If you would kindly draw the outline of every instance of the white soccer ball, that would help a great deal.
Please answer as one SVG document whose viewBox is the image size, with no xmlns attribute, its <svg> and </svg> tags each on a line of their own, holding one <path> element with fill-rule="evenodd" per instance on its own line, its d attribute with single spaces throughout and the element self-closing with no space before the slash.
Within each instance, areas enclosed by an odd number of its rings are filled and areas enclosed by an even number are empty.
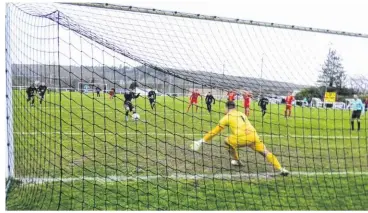
<svg viewBox="0 0 368 213">
<path fill-rule="evenodd" d="M 140 117 L 138 113 L 134 113 L 132 116 L 133 120 L 137 121 L 141 118 Z"/>
</svg>

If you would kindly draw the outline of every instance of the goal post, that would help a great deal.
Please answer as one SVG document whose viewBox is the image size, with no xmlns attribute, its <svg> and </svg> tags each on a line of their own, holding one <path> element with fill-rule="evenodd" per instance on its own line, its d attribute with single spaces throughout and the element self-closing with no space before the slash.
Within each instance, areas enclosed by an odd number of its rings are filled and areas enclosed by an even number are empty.
<svg viewBox="0 0 368 213">
<path fill-rule="evenodd" d="M 6 116 L 7 124 L 6 128 L 7 130 L 6 139 L 7 143 L 6 158 L 6 177 L 7 181 L 6 190 L 8 190 L 9 185 L 12 178 L 14 178 L 14 151 L 13 128 L 13 103 L 12 99 L 13 95 L 12 90 L 12 65 L 11 54 L 12 50 L 10 44 L 10 13 L 8 3 L 6 6 L 6 19 L 5 40 L 6 38 L 5 54 L 6 60 L 5 58 L 6 80 Z"/>
</svg>

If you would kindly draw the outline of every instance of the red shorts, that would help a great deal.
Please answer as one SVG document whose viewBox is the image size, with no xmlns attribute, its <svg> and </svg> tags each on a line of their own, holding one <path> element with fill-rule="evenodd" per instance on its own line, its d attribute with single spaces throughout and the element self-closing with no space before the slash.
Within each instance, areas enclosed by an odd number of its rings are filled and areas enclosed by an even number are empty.
<svg viewBox="0 0 368 213">
<path fill-rule="evenodd" d="M 196 99 L 192 99 L 194 100 L 190 100 L 190 104 L 197 104 L 198 100 Z"/>
<path fill-rule="evenodd" d="M 291 104 L 289 105 L 287 104 L 286 106 L 286 110 L 291 110 L 292 109 L 292 105 Z"/>
<path fill-rule="evenodd" d="M 248 105 L 244 104 L 245 109 L 246 108 L 250 108 L 250 105 Z"/>
</svg>

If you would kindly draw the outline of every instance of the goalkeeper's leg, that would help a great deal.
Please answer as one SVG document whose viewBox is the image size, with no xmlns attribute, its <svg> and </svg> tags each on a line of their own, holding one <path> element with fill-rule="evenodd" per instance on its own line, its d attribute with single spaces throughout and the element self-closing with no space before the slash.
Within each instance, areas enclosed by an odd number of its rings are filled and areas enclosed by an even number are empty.
<svg viewBox="0 0 368 213">
<path fill-rule="evenodd" d="M 225 143 L 227 148 L 229 149 L 229 153 L 231 156 L 231 165 L 237 166 L 241 166 L 242 164 L 240 160 L 239 161 L 238 144 L 238 140 L 237 136 L 233 135 L 231 135 L 225 139 Z"/>
<path fill-rule="evenodd" d="M 275 155 L 274 155 L 269 151 L 266 148 L 264 144 L 260 141 L 258 136 L 256 136 L 256 138 L 255 142 L 248 144 L 247 146 L 258 152 L 260 154 L 265 157 L 268 162 L 272 164 L 275 169 L 279 171 L 282 176 L 287 176 L 289 173 L 289 171 L 282 167 Z"/>
<path fill-rule="evenodd" d="M 232 160 L 240 161 L 239 160 L 239 155 L 236 147 L 232 147 L 234 146 L 226 142 L 227 147 L 229 150 L 230 156 L 231 154 Z"/>
</svg>

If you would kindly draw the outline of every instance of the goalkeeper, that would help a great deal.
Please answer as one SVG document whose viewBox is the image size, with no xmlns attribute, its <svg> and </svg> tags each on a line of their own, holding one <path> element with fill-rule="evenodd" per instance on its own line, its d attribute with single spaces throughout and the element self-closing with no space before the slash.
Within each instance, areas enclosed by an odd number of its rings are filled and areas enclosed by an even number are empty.
<svg viewBox="0 0 368 213">
<path fill-rule="evenodd" d="M 226 115 L 222 118 L 217 126 L 212 130 L 205 135 L 203 139 L 193 142 L 192 149 L 196 151 L 201 147 L 202 143 L 210 143 L 212 138 L 223 130 L 227 126 L 229 126 L 232 134 L 228 136 L 225 142 L 232 156 L 231 164 L 239 166 L 242 164 L 239 160 L 238 148 L 247 146 L 251 148 L 259 153 L 267 159 L 267 161 L 271 163 L 275 169 L 279 171 L 281 176 L 286 176 L 290 173 L 284 168 L 282 168 L 279 162 L 276 157 L 269 151 L 268 151 L 263 143 L 260 139 L 255 129 L 251 124 L 245 114 L 240 112 L 235 109 L 235 103 L 229 100 L 226 104 Z"/>
</svg>

